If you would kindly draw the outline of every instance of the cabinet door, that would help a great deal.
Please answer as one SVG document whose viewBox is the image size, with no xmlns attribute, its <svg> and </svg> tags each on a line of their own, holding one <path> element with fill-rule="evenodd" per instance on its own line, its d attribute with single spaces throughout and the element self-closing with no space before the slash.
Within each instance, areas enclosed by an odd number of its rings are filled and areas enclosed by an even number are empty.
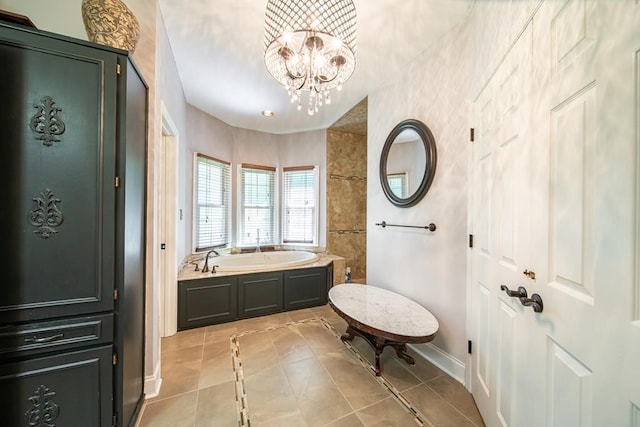
<svg viewBox="0 0 640 427">
<path fill-rule="evenodd" d="M 179 330 L 236 320 L 238 311 L 237 282 L 236 277 L 222 277 L 182 281 L 178 282 L 178 328 Z"/>
<path fill-rule="evenodd" d="M 265 273 L 246 275 L 240 276 L 238 280 L 239 306 L 239 317 L 243 318 L 269 314 L 283 311 L 283 274 L 280 272 Z"/>
<path fill-rule="evenodd" d="M 112 356 L 111 345 L 94 349 L 72 352 L 14 363 L 0 365 L 0 412 L 2 416 L 2 425 L 11 426 L 67 426 L 104 427 L 112 425 Z"/>
<path fill-rule="evenodd" d="M 326 304 L 328 295 L 327 278 L 327 268 L 312 268 L 308 269 L 284 271 L 284 296 L 285 310 L 293 310 L 308 307 Z"/>
<path fill-rule="evenodd" d="M 116 56 L 111 52 L 41 34 L 14 29 L 0 24 L 0 92 L 3 106 L 0 121 L 2 131 L 0 180 L 4 185 L 4 202 L 0 212 L 0 223 L 3 229 L 0 245 L 4 286 L 0 300 L 0 323 L 31 320 L 111 310 L 113 305 L 114 261 L 114 213 L 116 74 Z"/>
</svg>

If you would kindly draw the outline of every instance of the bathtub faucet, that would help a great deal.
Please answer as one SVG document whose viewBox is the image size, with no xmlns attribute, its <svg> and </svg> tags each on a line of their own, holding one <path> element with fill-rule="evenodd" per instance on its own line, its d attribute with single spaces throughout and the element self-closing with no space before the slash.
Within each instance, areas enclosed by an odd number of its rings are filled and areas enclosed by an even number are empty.
<svg viewBox="0 0 640 427">
<path fill-rule="evenodd" d="M 210 271 L 209 270 L 208 262 L 210 254 L 213 253 L 217 256 L 219 256 L 219 253 L 215 250 L 212 250 L 208 251 L 205 257 L 205 261 L 204 265 L 202 269 L 202 273 Z"/>
</svg>

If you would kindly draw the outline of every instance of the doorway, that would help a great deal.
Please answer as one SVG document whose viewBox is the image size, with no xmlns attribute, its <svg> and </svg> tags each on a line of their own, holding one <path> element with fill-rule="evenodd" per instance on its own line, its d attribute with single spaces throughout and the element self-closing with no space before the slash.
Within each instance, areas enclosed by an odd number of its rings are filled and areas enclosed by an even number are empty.
<svg viewBox="0 0 640 427">
<path fill-rule="evenodd" d="M 160 285 L 159 300 L 160 314 L 159 319 L 160 333 L 161 337 L 174 335 L 177 331 L 177 266 L 178 266 L 176 245 L 177 241 L 176 235 L 177 219 L 177 166 L 179 139 L 177 129 L 163 103 L 162 108 L 162 136 L 159 153 L 158 190 L 158 205 L 159 211 L 158 224 L 160 248 L 159 255 L 159 281 Z"/>
</svg>

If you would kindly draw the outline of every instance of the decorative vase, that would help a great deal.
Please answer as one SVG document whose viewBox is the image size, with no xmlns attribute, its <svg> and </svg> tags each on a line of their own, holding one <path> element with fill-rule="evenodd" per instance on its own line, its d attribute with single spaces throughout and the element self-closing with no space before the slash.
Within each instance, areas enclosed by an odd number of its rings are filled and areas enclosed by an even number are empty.
<svg viewBox="0 0 640 427">
<path fill-rule="evenodd" d="M 125 50 L 133 53 L 139 38 L 140 29 L 139 24 L 136 18 L 129 8 L 120 0 L 83 0 L 81 5 L 83 21 L 89 40 L 101 44 Z"/>
</svg>

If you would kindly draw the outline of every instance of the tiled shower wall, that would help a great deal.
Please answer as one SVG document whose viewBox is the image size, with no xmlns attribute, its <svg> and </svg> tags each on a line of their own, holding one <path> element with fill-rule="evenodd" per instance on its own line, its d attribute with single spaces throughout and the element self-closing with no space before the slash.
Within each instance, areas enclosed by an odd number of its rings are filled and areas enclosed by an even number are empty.
<svg viewBox="0 0 640 427">
<path fill-rule="evenodd" d="M 364 282 L 366 274 L 366 234 L 367 178 L 367 135 L 364 135 L 327 129 L 327 252 L 344 257 L 346 261 L 346 267 L 351 267 L 352 277 L 355 282 Z"/>
</svg>

